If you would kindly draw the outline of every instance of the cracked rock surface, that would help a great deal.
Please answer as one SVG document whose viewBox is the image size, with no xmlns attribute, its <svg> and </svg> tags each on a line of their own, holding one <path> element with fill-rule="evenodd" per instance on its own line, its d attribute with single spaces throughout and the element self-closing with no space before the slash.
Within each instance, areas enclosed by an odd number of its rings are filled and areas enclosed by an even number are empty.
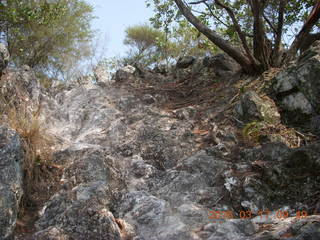
<svg viewBox="0 0 320 240">
<path fill-rule="evenodd" d="M 18 210 L 21 198 L 23 193 L 22 180 L 22 170 L 21 165 L 23 157 L 24 156 L 22 142 L 18 134 L 14 131 L 6 126 L 0 126 L 0 238 L 3 240 L 11 239 L 17 219 Z"/>
<path fill-rule="evenodd" d="M 206 239 L 211 240 L 280 239 L 284 236 L 292 236 L 292 239 L 306 239 L 306 235 L 314 237 L 309 239 L 319 239 L 319 217 L 314 215 L 301 219 L 294 218 L 295 210 L 304 206 L 291 199 L 285 201 L 285 197 L 292 196 L 294 190 L 300 189 L 304 197 L 320 189 L 317 184 L 307 184 L 320 182 L 316 172 L 320 165 L 319 158 L 320 154 L 317 145 L 292 151 L 282 144 L 270 143 L 261 148 L 242 150 L 235 163 L 234 156 L 219 153 L 221 144 L 201 149 L 196 146 L 192 119 L 179 118 L 159 108 L 152 102 L 146 102 L 123 87 L 114 85 L 100 86 L 91 84 L 60 92 L 54 96 L 43 95 L 43 108 L 42 117 L 50 133 L 56 137 L 55 152 L 55 162 L 63 166 L 63 175 L 61 181 L 61 189 L 46 203 L 36 224 L 37 232 L 33 235 L 34 239 L 119 239 L 152 240 Z M 311 167 L 315 175 L 295 181 L 292 188 L 286 188 L 282 185 L 296 176 L 306 174 Z M 278 209 L 290 209 L 290 216 L 284 220 L 275 217 Z M 270 216 L 263 222 L 259 221 L 259 209 L 271 209 Z M 227 219 L 221 215 L 217 217 L 217 211 L 231 211 L 234 219 Z M 256 167 L 255 160 L 265 161 L 271 168 Z M 250 216 L 245 219 L 240 219 L 239 214 L 241 210 L 250 211 Z M 300 156 L 307 157 L 309 161 L 300 161 Z"/>
</svg>

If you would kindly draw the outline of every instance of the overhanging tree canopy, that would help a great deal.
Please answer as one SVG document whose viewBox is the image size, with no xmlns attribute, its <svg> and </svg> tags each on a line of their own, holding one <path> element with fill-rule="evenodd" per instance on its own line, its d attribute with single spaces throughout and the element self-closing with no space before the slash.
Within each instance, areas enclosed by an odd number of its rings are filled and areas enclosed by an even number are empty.
<svg viewBox="0 0 320 240">
<path fill-rule="evenodd" d="M 247 73 L 254 73 L 261 72 L 271 67 L 277 67 L 292 59 L 302 47 L 318 38 L 320 34 L 310 34 L 320 17 L 320 1 L 304 0 L 300 1 L 278 0 L 235 0 L 231 1 L 219 0 L 198 0 L 186 2 L 182 0 L 153 0 L 159 15 L 160 6 L 177 6 L 179 11 L 176 16 L 182 15 L 200 32 L 216 45 L 239 63 Z M 295 28 L 296 32 L 293 42 L 287 47 L 285 55 L 283 50 L 284 40 L 288 39 L 289 33 Z M 239 44 L 235 44 L 235 38 Z"/>
</svg>

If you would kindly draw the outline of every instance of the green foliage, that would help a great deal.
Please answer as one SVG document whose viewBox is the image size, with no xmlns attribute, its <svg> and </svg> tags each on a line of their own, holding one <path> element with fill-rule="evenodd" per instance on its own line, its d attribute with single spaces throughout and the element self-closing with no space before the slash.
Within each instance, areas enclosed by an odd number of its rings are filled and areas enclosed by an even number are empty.
<svg viewBox="0 0 320 240">
<path fill-rule="evenodd" d="M 51 75 L 59 75 L 70 62 L 75 64 L 90 54 L 89 46 L 93 33 L 90 27 L 90 22 L 92 19 L 92 7 L 82 0 L 54 0 L 50 1 L 42 0 L 8 0 L 0 2 L 0 33 L 1 41 L 6 42 L 13 61 L 16 65 L 26 64 L 39 71 Z"/>
<path fill-rule="evenodd" d="M 124 42 L 124 44 L 129 45 L 138 49 L 139 53 L 143 53 L 145 51 L 149 49 L 157 46 L 159 39 L 163 38 L 163 33 L 145 24 L 143 25 L 138 25 L 126 28 L 126 36 Z"/>
<path fill-rule="evenodd" d="M 126 30 L 126 37 L 123 43 L 131 47 L 129 55 L 123 60 L 129 64 L 135 63 L 139 63 L 141 65 L 148 66 L 152 64 L 158 64 L 164 61 L 168 63 L 170 56 L 172 57 L 176 48 L 175 44 L 167 39 L 166 34 L 163 32 L 148 25 L 145 24 L 129 27 Z"/>
<path fill-rule="evenodd" d="M 190 4 L 188 5 L 201 22 L 221 34 L 223 38 L 236 45 L 240 45 L 240 40 L 236 32 L 231 18 L 227 11 L 213 1 L 204 1 L 197 4 Z M 173 29 L 177 29 L 177 26 L 184 18 L 179 12 L 173 0 L 146 0 L 147 6 L 152 7 L 154 11 L 154 15 L 150 20 L 155 27 L 167 30 L 167 32 L 171 33 Z M 304 0 L 300 1 L 287 1 L 283 30 L 287 37 L 283 38 L 283 44 L 287 44 L 291 41 L 290 34 L 297 32 L 309 13 L 311 8 L 314 4 L 314 0 Z M 219 0 L 225 5 L 229 7 L 233 12 L 242 30 L 246 35 L 250 45 L 252 48 L 253 25 L 253 18 L 251 8 L 249 1 L 241 0 L 225 1 L 227 0 Z M 273 42 L 275 37 L 274 30 L 278 23 L 279 0 L 268 0 L 264 12 L 264 20 L 267 18 L 272 26 L 266 21 L 264 21 L 267 37 Z M 180 33 L 184 30 L 191 34 L 188 28 L 181 27 Z M 185 1 L 188 2 L 197 2 L 195 1 Z"/>
<path fill-rule="evenodd" d="M 172 41 L 176 43 L 177 49 L 175 49 L 175 55 L 178 57 L 187 55 L 198 56 L 202 56 L 210 54 L 217 53 L 218 51 L 217 47 L 211 43 L 208 39 L 189 23 L 185 20 L 180 20 L 177 25 L 173 28 L 173 32 L 171 35 Z"/>
<path fill-rule="evenodd" d="M 150 20 L 153 27 L 160 30 L 164 33 L 164 37 L 160 43 L 161 45 L 166 47 L 167 55 L 172 58 L 176 58 L 187 55 L 200 56 L 215 53 L 218 51 L 217 47 L 214 45 L 186 20 L 182 16 L 178 10 L 173 0 L 146 0 L 147 7 L 153 7 L 155 14 Z M 206 15 L 199 15 L 200 19 L 204 22 L 209 23 L 208 19 Z"/>
<path fill-rule="evenodd" d="M 259 137 L 262 133 L 262 130 L 265 125 L 263 122 L 254 121 L 245 125 L 245 126 L 242 131 L 242 135 L 245 136 L 243 137 L 254 142 L 258 142 L 259 138 Z"/>
<path fill-rule="evenodd" d="M 180 16 L 174 3 L 173 0 L 147 0 L 145 4 L 149 7 L 153 5 L 155 13 L 154 17 L 151 18 L 150 21 L 153 25 L 155 28 L 160 29 L 166 34 L 168 35 L 171 31 L 170 27 L 174 21 L 178 20 Z"/>
</svg>

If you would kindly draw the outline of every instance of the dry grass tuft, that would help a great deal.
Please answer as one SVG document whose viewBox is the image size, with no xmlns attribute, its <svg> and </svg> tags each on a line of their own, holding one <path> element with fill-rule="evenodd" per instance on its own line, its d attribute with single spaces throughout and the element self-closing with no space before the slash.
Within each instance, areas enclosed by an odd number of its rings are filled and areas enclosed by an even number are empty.
<svg viewBox="0 0 320 240">
<path fill-rule="evenodd" d="M 273 124 L 261 121 L 254 121 L 245 125 L 242 130 L 242 136 L 246 141 L 250 145 L 258 145 L 266 141 L 279 141 L 285 143 L 289 147 L 293 148 L 297 148 L 301 146 L 303 140 L 299 134 L 293 129 L 285 126 L 281 124 Z"/>
<path fill-rule="evenodd" d="M 4 124 L 13 129 L 21 136 L 23 142 L 24 152 L 23 166 L 24 178 L 24 193 L 20 208 L 20 215 L 23 215 L 26 208 L 30 207 L 30 205 L 35 205 L 35 198 L 38 194 L 44 182 L 50 182 L 54 177 L 51 170 L 52 158 L 52 151 L 51 147 L 54 139 L 48 135 L 42 127 L 39 118 L 40 110 L 40 106 L 36 109 L 31 105 L 32 103 L 28 98 L 27 94 L 23 86 L 18 83 L 13 85 L 13 87 L 7 87 L 4 81 L 0 81 L 0 123 Z"/>
<path fill-rule="evenodd" d="M 23 140 L 25 155 L 23 163 L 24 177 L 24 195 L 22 201 L 22 211 L 26 207 L 33 203 L 34 193 L 38 191 L 39 183 L 45 179 L 47 180 L 51 178 L 50 165 L 52 161 L 52 152 L 51 148 L 53 140 L 45 132 L 41 127 L 41 124 L 39 120 L 39 110 L 35 112 L 30 112 L 27 106 L 23 105 L 18 108 L 11 106 L 7 113 L 6 123 L 13 129 L 19 133 Z"/>
<path fill-rule="evenodd" d="M 19 133 L 22 138 L 23 138 L 25 147 L 26 154 L 26 158 L 24 162 L 26 172 L 30 173 L 33 167 L 40 164 L 49 164 L 51 160 L 51 150 L 52 140 L 41 127 L 41 124 L 39 118 L 39 110 L 36 112 L 29 113 L 27 108 L 23 107 L 18 110 L 14 107 L 8 111 L 7 120 L 9 126 Z"/>
<path fill-rule="evenodd" d="M 62 169 L 53 164 L 53 151 L 52 146 L 54 142 L 54 138 L 46 133 L 40 120 L 41 105 L 35 106 L 35 103 L 31 99 L 25 84 L 19 80 L 16 76 L 7 74 L 1 77 L 0 82 L 0 124 L 4 124 L 13 129 L 20 135 L 23 143 L 24 153 L 24 157 L 22 166 L 24 175 L 23 183 L 24 193 L 19 208 L 19 219 L 16 230 L 17 234 L 23 236 L 33 230 L 35 221 L 38 219 L 38 213 L 43 205 L 60 187 L 59 182 L 62 173 Z M 20 239 L 28 239 L 28 237 L 24 237 Z"/>
</svg>

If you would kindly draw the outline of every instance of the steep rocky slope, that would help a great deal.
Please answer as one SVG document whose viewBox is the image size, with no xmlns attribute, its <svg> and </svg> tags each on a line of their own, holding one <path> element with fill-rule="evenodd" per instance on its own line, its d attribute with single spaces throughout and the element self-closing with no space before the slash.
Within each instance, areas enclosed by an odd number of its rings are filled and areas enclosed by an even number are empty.
<svg viewBox="0 0 320 240">
<path fill-rule="evenodd" d="M 42 207 L 34 231 L 16 239 L 56 240 L 89 239 L 181 240 L 231 240 L 320 239 L 319 195 L 320 145 L 315 142 L 293 149 L 282 143 L 272 141 L 251 147 L 241 140 L 237 125 L 248 118 L 240 120 L 226 115 L 232 112 L 235 92 L 230 72 L 223 76 L 231 79 L 229 83 L 209 85 L 207 81 L 200 82 L 201 88 L 194 88 L 198 81 L 186 81 L 173 84 L 171 75 L 146 72 L 138 76 L 133 68 L 126 68 L 118 72 L 115 82 L 79 85 L 66 88 L 52 89 L 50 93 L 42 92 L 39 97 L 41 108 L 40 118 L 48 133 L 53 136 L 54 165 L 62 171 L 59 188 Z M 264 118 L 265 107 L 259 106 L 265 103 L 269 111 L 277 111 L 274 102 L 260 100 L 252 93 L 247 100 L 241 102 L 253 117 Z M 179 92 L 168 89 L 152 94 L 155 87 L 151 84 L 161 81 L 184 90 Z M 194 99 L 194 102 L 179 102 L 180 109 L 167 110 L 178 99 Z M 177 75 L 188 76 L 188 70 L 178 70 Z M 278 112 L 273 112 L 272 116 L 276 116 L 276 124 L 280 121 Z M 216 91 L 203 91 L 214 86 Z M 200 76 L 198 72 L 193 72 L 195 76 Z M 1 239 L 9 239 L 5 234 Z M 188 91 L 188 86 L 194 90 Z M 208 99 L 215 99 L 215 103 Z"/>
</svg>

